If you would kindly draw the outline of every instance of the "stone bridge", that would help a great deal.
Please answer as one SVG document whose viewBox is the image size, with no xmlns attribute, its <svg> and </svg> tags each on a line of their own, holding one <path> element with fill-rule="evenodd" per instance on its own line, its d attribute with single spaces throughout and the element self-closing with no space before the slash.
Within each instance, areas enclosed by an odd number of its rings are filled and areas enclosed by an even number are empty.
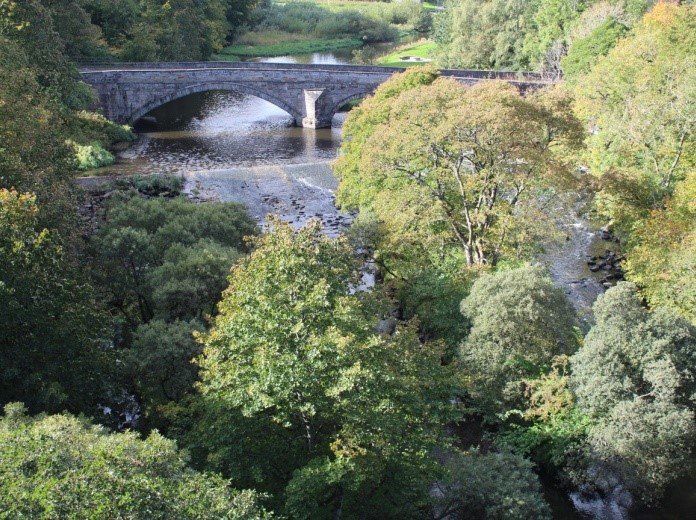
<svg viewBox="0 0 696 520">
<path fill-rule="evenodd" d="M 341 106 L 350 101 L 368 95 L 400 69 L 371 66 L 281 64 L 276 63 L 184 62 L 178 63 L 117 63 L 80 67 L 81 79 L 94 87 L 97 93 L 105 116 L 120 123 L 133 123 L 152 110 L 168 102 L 191 94 L 213 90 L 232 91 L 259 97 L 283 109 L 294 118 L 295 124 L 310 128 L 330 127 L 332 118 Z M 442 70 L 442 75 L 469 85 L 485 79 L 504 79 L 516 85 L 523 90 L 542 86 L 551 82 L 538 74 L 528 73 L 470 70 Z"/>
</svg>

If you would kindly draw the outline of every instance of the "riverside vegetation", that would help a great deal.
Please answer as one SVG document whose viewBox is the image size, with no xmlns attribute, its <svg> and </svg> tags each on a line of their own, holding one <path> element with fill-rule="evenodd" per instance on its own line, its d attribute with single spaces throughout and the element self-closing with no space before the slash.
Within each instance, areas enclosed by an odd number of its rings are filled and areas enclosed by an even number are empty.
<svg viewBox="0 0 696 520">
<path fill-rule="evenodd" d="M 436 26 L 443 63 L 466 66 L 563 68 L 566 80 L 524 96 L 505 82 L 490 81 L 467 87 L 446 79 L 427 66 L 396 75 L 349 113 L 335 172 L 340 181 L 336 203 L 360 214 L 344 237 L 328 238 L 317 221 L 296 230 L 273 216 L 262 231 L 239 204 L 188 201 L 179 179 L 157 176 L 114 181 L 86 220 L 78 212 L 83 196 L 73 181 L 85 148 L 130 139 L 130 131 L 87 111 L 93 95 L 79 80 L 73 58 L 116 56 L 131 59 L 202 59 L 220 51 L 256 7 L 242 2 L 0 0 L 0 405 L 0 518 L 473 518 L 552 518 L 537 473 L 542 470 L 559 488 L 598 498 L 614 497 L 624 509 L 657 507 L 675 481 L 692 474 L 696 402 L 696 146 L 696 8 L 690 4 L 540 0 L 530 18 L 513 2 L 457 0 L 446 23 Z M 596 300 L 590 324 L 582 326 L 565 294 L 536 261 L 560 219 L 576 206 L 580 194 L 591 217 L 620 240 L 626 277 Z M 377 284 L 368 290 L 360 282 L 365 261 L 377 266 Z"/>
</svg>

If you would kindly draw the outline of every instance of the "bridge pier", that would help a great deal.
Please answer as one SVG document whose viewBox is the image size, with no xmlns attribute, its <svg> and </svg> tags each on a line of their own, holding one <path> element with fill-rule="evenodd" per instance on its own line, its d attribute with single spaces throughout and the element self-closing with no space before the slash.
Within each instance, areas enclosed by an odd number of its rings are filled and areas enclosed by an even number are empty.
<svg viewBox="0 0 696 520">
<path fill-rule="evenodd" d="M 305 128 L 310 128 L 314 129 L 321 128 L 330 128 L 332 120 L 334 114 L 323 113 L 327 110 L 322 110 L 324 103 L 320 102 L 326 90 L 315 89 L 309 90 L 305 88 L 304 93 L 305 112 L 306 116 L 302 120 L 302 126 Z"/>
<path fill-rule="evenodd" d="M 279 107 L 291 115 L 296 124 L 308 128 L 329 128 L 334 114 L 343 103 L 369 94 L 399 70 L 392 68 L 343 65 L 310 65 L 270 63 L 183 62 L 179 63 L 115 63 L 88 66 L 80 69 L 82 80 L 94 88 L 99 97 L 99 105 L 107 117 L 117 122 L 131 124 L 152 110 L 166 103 L 187 95 L 213 90 L 232 91 L 259 97 Z M 510 81 L 523 91 L 547 85 L 552 82 L 537 74 L 484 71 L 445 71 L 441 73 L 466 85 L 493 78 Z"/>
</svg>

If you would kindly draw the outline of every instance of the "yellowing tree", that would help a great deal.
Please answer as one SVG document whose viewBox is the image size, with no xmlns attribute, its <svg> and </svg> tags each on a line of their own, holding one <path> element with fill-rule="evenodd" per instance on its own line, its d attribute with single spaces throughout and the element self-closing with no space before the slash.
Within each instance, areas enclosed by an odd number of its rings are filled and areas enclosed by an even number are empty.
<svg viewBox="0 0 696 520">
<path fill-rule="evenodd" d="M 630 233 L 638 220 L 647 216 L 650 210 L 660 208 L 664 198 L 696 163 L 694 132 L 696 125 L 696 6 L 658 3 L 634 29 L 633 33 L 621 41 L 584 76 L 577 79 L 578 112 L 587 122 L 593 133 L 589 141 L 587 161 L 593 174 L 600 178 L 601 192 L 598 198 L 598 207 L 601 214 L 615 223 L 619 231 Z"/>
<path fill-rule="evenodd" d="M 340 179 L 339 202 L 373 212 L 382 225 L 384 239 L 380 245 L 386 262 L 412 255 L 440 258 L 453 248 L 460 251 L 468 266 L 494 265 L 503 257 L 519 257 L 529 252 L 540 229 L 538 224 L 545 221 L 551 201 L 557 200 L 554 188 L 573 179 L 561 150 L 579 145 L 583 131 L 571 112 L 568 99 L 559 91 L 522 96 L 516 88 L 504 82 L 488 81 L 467 88 L 450 79 L 439 79 L 431 84 L 408 89 L 383 101 L 388 106 L 373 109 L 382 113 L 368 135 L 358 134 L 357 142 L 350 142 L 335 168 Z"/>
<path fill-rule="evenodd" d="M 642 287 L 644 294 L 652 306 L 661 306 L 673 308 L 696 325 L 696 172 L 692 172 L 685 180 L 678 184 L 673 197 L 668 201 L 664 210 L 655 210 L 640 228 L 636 230 L 634 238 L 637 245 L 630 250 L 625 265 L 629 278 Z"/>
</svg>

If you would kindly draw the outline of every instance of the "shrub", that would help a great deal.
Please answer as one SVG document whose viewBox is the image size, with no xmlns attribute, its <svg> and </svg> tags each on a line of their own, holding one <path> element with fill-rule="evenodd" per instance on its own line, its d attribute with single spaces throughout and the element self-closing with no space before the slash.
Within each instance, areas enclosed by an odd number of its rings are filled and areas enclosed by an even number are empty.
<svg viewBox="0 0 696 520">
<path fill-rule="evenodd" d="M 72 145 L 75 151 L 76 165 L 78 170 L 85 171 L 111 165 L 115 160 L 114 156 L 99 143 L 98 142 L 94 142 L 89 145 L 81 145 L 73 142 Z"/>
<path fill-rule="evenodd" d="M 511 453 L 486 453 L 471 452 L 455 454 L 447 464 L 448 476 L 445 481 L 436 484 L 434 510 L 440 514 L 448 512 L 446 518 L 459 519 L 463 520 L 473 518 L 518 520 L 551 518 L 551 511 L 543 496 L 540 482 L 533 470 L 533 464 L 519 455 Z"/>
</svg>

